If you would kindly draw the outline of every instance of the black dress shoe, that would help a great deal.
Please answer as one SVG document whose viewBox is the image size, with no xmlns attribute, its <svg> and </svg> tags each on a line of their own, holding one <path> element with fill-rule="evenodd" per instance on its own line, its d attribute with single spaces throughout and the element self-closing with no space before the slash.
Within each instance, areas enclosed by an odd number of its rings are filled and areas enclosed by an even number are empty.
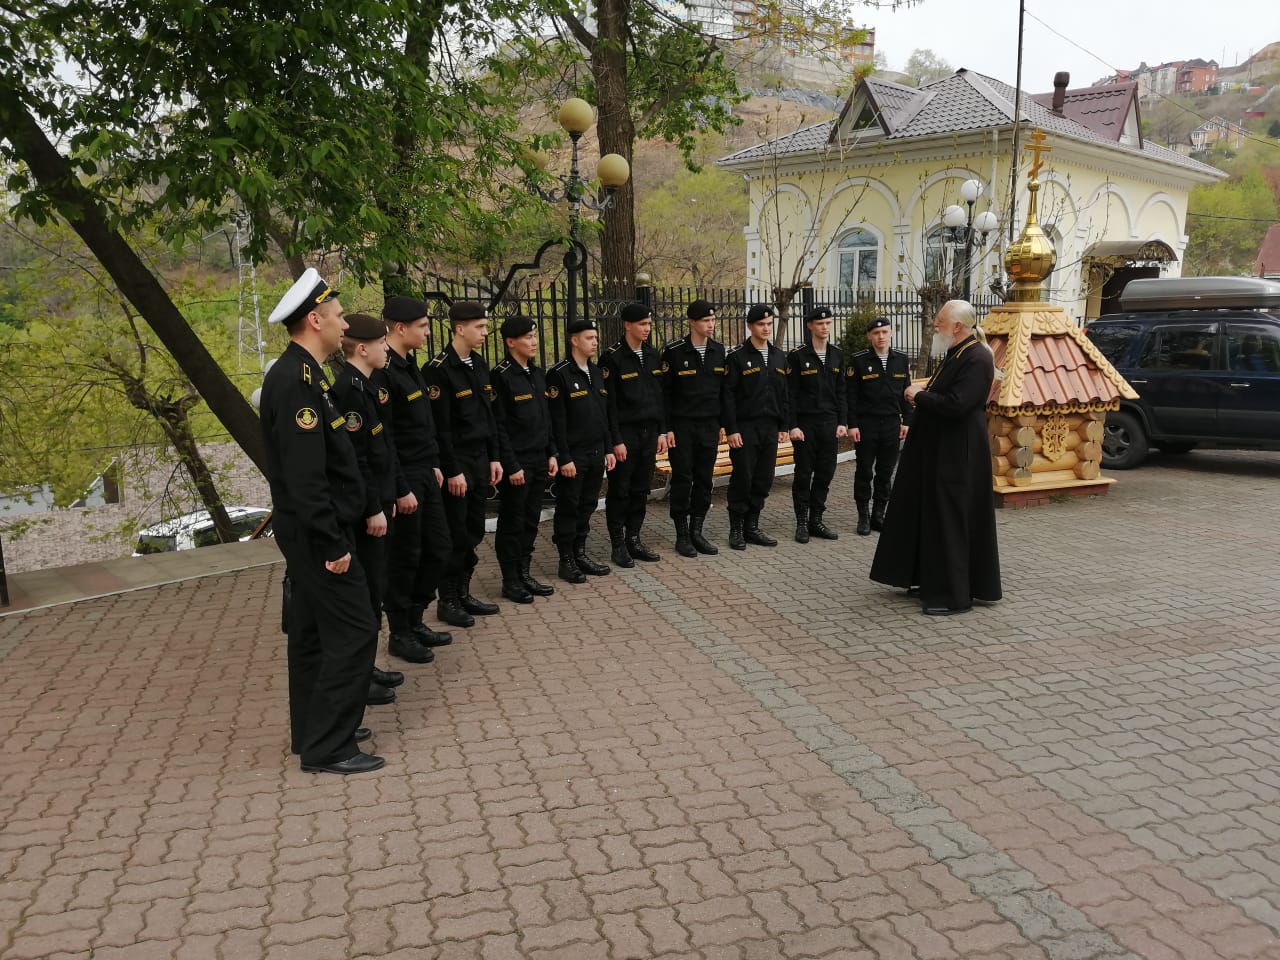
<svg viewBox="0 0 1280 960">
<path fill-rule="evenodd" d="M 394 691 L 371 681 L 366 701 L 367 705 L 382 705 L 389 704 L 395 701 L 396 695 Z"/>
<path fill-rule="evenodd" d="M 661 558 L 658 554 L 646 546 L 639 538 L 639 536 L 627 538 L 626 543 L 627 550 L 632 558 L 644 562 L 659 562 Z"/>
<path fill-rule="evenodd" d="M 371 739 L 372 735 L 371 729 L 367 727 L 358 727 L 354 733 L 354 740 L 358 743 Z"/>
<path fill-rule="evenodd" d="M 374 666 L 371 677 L 372 682 L 386 688 L 395 688 L 401 686 L 405 681 L 405 675 L 400 671 L 382 670 Z"/>
<path fill-rule="evenodd" d="M 433 631 L 422 623 L 417 623 L 411 628 L 411 632 L 414 637 L 422 646 L 432 648 L 450 645 L 453 639 L 451 634 L 446 631 Z"/>
<path fill-rule="evenodd" d="M 313 773 L 325 772 L 345 775 L 369 772 L 382 768 L 386 763 L 383 757 L 359 752 L 352 757 L 342 761 L 316 764 L 309 764 L 304 761 L 301 765 L 302 771 Z"/>
<path fill-rule="evenodd" d="M 464 612 L 471 615 L 487 616 L 496 614 L 501 610 L 497 604 L 480 600 L 467 592 L 459 597 L 459 604 Z"/>
<path fill-rule="evenodd" d="M 923 614 L 931 616 L 947 616 L 961 614 L 972 610 L 971 606 L 957 608 L 953 608 L 945 606 L 929 606 L 927 605 L 922 608 Z"/>
<path fill-rule="evenodd" d="M 415 633 L 393 633 L 389 639 L 388 652 L 391 656 L 413 663 L 431 663 L 435 658 L 433 651 L 421 643 Z"/>
</svg>

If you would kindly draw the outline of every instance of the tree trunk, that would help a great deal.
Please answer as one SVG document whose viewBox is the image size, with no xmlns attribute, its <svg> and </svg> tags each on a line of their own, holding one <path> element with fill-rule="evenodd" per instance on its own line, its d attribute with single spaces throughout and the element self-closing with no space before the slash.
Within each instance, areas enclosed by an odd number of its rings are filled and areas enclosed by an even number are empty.
<svg viewBox="0 0 1280 960">
<path fill-rule="evenodd" d="M 635 129 L 628 102 L 626 49 L 629 39 L 627 0 L 599 0 L 597 8 L 597 44 L 592 53 L 591 64 L 598 100 L 597 130 L 601 155 L 618 152 L 631 164 Z M 603 231 L 601 239 L 600 285 L 605 297 L 620 299 L 634 297 L 635 279 L 634 251 L 635 241 L 634 191 L 630 180 L 615 192 L 613 206 L 603 214 Z"/>
<path fill-rule="evenodd" d="M 111 276 L 119 289 L 153 330 L 222 425 L 260 470 L 266 471 L 266 452 L 257 414 L 205 348 L 160 283 L 119 233 L 110 227 L 95 195 L 80 182 L 68 160 L 58 152 L 12 86 L 0 82 L 0 129 L 57 209 Z"/>
</svg>

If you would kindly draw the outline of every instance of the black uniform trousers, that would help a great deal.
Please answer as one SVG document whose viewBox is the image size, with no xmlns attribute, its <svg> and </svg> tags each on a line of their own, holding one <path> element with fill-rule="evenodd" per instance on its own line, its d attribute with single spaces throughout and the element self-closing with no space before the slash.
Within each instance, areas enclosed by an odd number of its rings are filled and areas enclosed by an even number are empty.
<svg viewBox="0 0 1280 960">
<path fill-rule="evenodd" d="M 486 446 L 464 447 L 455 447 L 455 457 L 467 483 L 466 493 L 459 497 L 445 491 L 443 495 L 452 548 L 444 572 L 447 578 L 456 578 L 469 574 L 478 564 L 476 548 L 484 538 L 486 505 L 489 486 L 489 458 Z"/>
<path fill-rule="evenodd" d="M 391 534 L 390 519 L 387 534 L 381 537 L 375 537 L 368 534 L 363 519 L 351 528 L 351 535 L 357 557 L 364 572 L 371 610 L 374 618 L 376 630 L 380 630 L 382 617 L 382 597 L 387 565 L 388 541 Z M 390 518 L 392 504 L 385 504 L 383 513 Z"/>
<path fill-rule="evenodd" d="M 451 536 L 444 509 L 441 491 L 433 473 L 424 479 L 409 480 L 409 485 L 419 504 L 413 514 L 397 513 L 388 526 L 387 567 L 383 600 L 389 628 L 393 634 L 405 632 L 420 622 L 422 612 L 434 597 L 451 549 Z"/>
<path fill-rule="evenodd" d="M 617 463 L 610 476 L 606 500 L 606 522 L 610 531 L 623 531 L 632 536 L 638 536 L 646 515 L 647 503 L 651 489 L 657 449 L 658 423 L 621 425 L 620 430 L 621 438 L 627 449 L 627 459 Z"/>
<path fill-rule="evenodd" d="M 326 570 L 322 556 L 304 539 L 282 538 L 277 530 L 277 544 L 285 557 L 292 593 L 287 613 L 289 693 L 292 750 L 300 755 L 303 765 L 324 764 L 348 760 L 359 752 L 353 735 L 362 722 L 377 645 L 377 629 L 371 613 L 365 574 L 358 558 L 353 556 L 347 572 L 338 575 Z"/>
<path fill-rule="evenodd" d="M 719 441 L 719 426 L 715 418 L 678 418 L 671 423 L 677 445 L 669 451 L 668 456 L 672 471 L 670 485 L 670 516 L 675 517 L 686 515 L 697 518 L 706 516 L 711 504 L 713 476 Z"/>
<path fill-rule="evenodd" d="M 730 448 L 732 470 L 728 490 L 728 507 L 731 514 L 740 515 L 761 512 L 772 486 L 776 466 L 778 442 L 778 430 L 775 422 L 756 419 L 743 421 L 738 424 L 744 444 L 739 448 Z"/>
<path fill-rule="evenodd" d="M 898 416 L 868 418 L 860 421 L 859 427 L 861 439 L 856 443 L 856 464 L 854 482 L 854 496 L 856 502 L 865 503 L 874 496 L 874 500 L 887 503 L 890 495 L 892 478 L 900 450 L 899 434 L 901 421 Z"/>
<path fill-rule="evenodd" d="M 562 472 L 557 475 L 555 487 L 555 507 L 553 521 L 553 542 L 560 547 L 570 547 L 579 541 L 585 541 L 589 533 L 591 517 L 597 506 L 605 472 L 604 457 L 605 451 L 600 447 L 571 450 L 569 459 L 576 467 L 576 477 L 566 478 Z"/>
<path fill-rule="evenodd" d="M 795 471 L 792 490 L 793 504 L 796 510 L 806 509 L 812 512 L 820 513 L 825 510 L 830 484 L 835 472 L 836 460 L 836 422 L 833 418 L 800 418 L 797 424 L 804 434 L 805 441 L 793 441 Z"/>
<path fill-rule="evenodd" d="M 512 485 L 505 475 L 499 486 L 500 500 L 494 543 L 496 556 L 500 564 L 516 564 L 532 554 L 536 540 L 547 482 L 547 457 L 542 457 L 520 462 L 526 481 L 520 485 Z"/>
</svg>

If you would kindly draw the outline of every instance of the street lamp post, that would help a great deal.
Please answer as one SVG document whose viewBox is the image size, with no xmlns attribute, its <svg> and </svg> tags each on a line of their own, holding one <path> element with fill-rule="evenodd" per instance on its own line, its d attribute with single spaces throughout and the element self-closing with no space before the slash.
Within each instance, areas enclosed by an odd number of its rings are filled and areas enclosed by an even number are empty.
<svg viewBox="0 0 1280 960">
<path fill-rule="evenodd" d="M 616 190 L 627 182 L 631 173 L 627 160 L 619 154 L 603 154 L 597 164 L 596 173 L 604 192 L 594 196 L 589 192 L 580 172 L 579 141 L 594 123 L 594 111 L 590 104 L 579 98 L 570 98 L 562 104 L 558 117 L 560 125 L 569 135 L 571 142 L 570 170 L 567 175 L 551 174 L 561 186 L 546 189 L 531 181 L 528 185 L 530 192 L 553 205 L 565 200 L 569 206 L 569 248 L 563 260 L 569 279 L 568 321 L 576 319 L 580 302 L 585 313 L 588 301 L 587 252 L 579 237 L 582 206 L 601 213 L 613 206 Z M 544 172 L 550 160 L 545 153 L 534 151 L 529 159 Z"/>
<path fill-rule="evenodd" d="M 960 190 L 961 198 L 966 204 L 965 208 L 952 204 L 943 211 L 943 222 L 951 231 L 952 242 L 964 251 L 962 266 L 962 299 L 969 300 L 971 293 L 972 255 L 975 231 L 981 235 L 977 245 L 980 250 L 985 244 L 987 235 L 999 224 L 996 216 L 989 210 L 980 212 L 975 218 L 974 205 L 984 191 L 984 185 L 978 179 L 969 179 L 962 184 Z"/>
</svg>

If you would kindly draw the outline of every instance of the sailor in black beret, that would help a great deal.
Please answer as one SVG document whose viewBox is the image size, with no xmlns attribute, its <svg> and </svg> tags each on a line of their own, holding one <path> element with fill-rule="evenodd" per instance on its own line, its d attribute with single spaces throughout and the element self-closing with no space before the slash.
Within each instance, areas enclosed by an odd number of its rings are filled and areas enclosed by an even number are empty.
<svg viewBox="0 0 1280 960">
<path fill-rule="evenodd" d="M 636 323 L 652 317 L 652 312 L 651 308 L 644 304 L 639 302 L 631 302 L 624 305 L 619 313 L 624 323 Z"/>
<path fill-rule="evenodd" d="M 451 323 L 466 322 L 487 318 L 487 312 L 483 304 L 473 300 L 457 301 L 449 307 L 449 318 Z"/>
<path fill-rule="evenodd" d="M 567 335 L 571 336 L 585 331 L 598 329 L 596 322 L 594 320 L 584 317 L 574 319 L 569 322 L 566 328 Z"/>
<path fill-rule="evenodd" d="M 747 324 L 754 324 L 768 317 L 772 318 L 776 316 L 776 309 L 770 304 L 755 304 L 749 310 L 747 316 Z"/>
<path fill-rule="evenodd" d="M 687 309 L 687 318 L 693 320 L 698 320 L 713 316 L 715 313 L 715 305 L 704 299 L 697 299 L 690 303 Z"/>
<path fill-rule="evenodd" d="M 856 532 L 863 536 L 882 529 L 901 443 L 907 435 L 913 412 L 904 392 L 910 381 L 909 359 L 904 353 L 891 349 L 893 330 L 890 320 L 882 315 L 869 320 L 866 330 L 869 347 L 852 355 L 847 366 L 849 431 L 857 450 L 854 484 L 855 503 L 858 517 Z"/>
<path fill-rule="evenodd" d="M 523 337 L 534 330 L 535 325 L 532 319 L 528 317 L 518 315 L 507 318 L 503 323 L 500 330 L 500 334 L 503 339 L 515 339 Z"/>
<path fill-rule="evenodd" d="M 808 544 L 810 537 L 832 540 L 839 536 L 823 522 L 827 497 L 836 466 L 836 440 L 847 435 L 846 376 L 842 351 L 832 341 L 833 313 L 828 306 L 817 306 L 808 311 L 805 318 L 809 341 L 788 355 L 791 430 L 795 467 L 792 486 L 792 496 L 796 519 L 795 541 Z"/>
<path fill-rule="evenodd" d="M 386 325 L 385 321 L 363 313 L 347 314 L 346 320 L 348 328 L 344 334 L 346 339 L 359 341 L 371 341 L 380 339 L 386 336 Z"/>
<path fill-rule="evenodd" d="M 402 295 L 396 295 L 386 299 L 382 313 L 384 319 L 392 323 L 402 323 L 409 324 L 429 315 L 429 309 L 425 301 Z"/>
<path fill-rule="evenodd" d="M 319 304 L 336 299 L 339 295 L 338 291 L 331 289 L 315 268 L 307 268 L 304 272 L 283 296 L 268 317 L 268 323 L 280 323 L 289 328 L 302 319 Z"/>
</svg>

